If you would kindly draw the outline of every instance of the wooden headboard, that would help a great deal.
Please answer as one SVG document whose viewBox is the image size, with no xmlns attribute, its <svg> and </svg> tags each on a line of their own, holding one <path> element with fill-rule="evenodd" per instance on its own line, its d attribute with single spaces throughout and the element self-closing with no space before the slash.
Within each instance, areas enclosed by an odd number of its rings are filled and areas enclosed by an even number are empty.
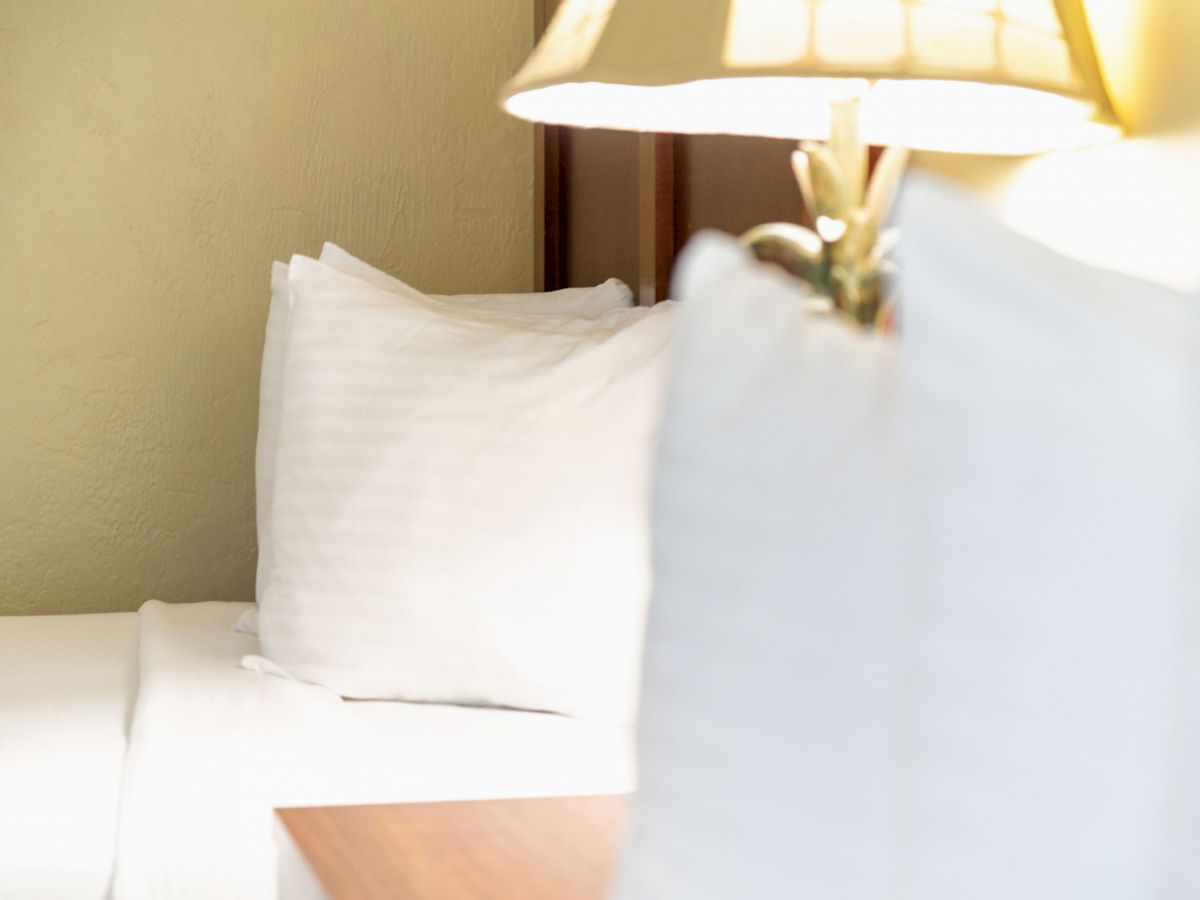
<svg viewBox="0 0 1200 900">
<path fill-rule="evenodd" d="M 538 126 L 535 155 L 535 271 L 538 291 L 593 284 L 615 275 L 633 287 L 643 305 L 666 298 L 675 254 L 694 232 L 711 227 L 739 235 L 754 225 L 774 221 L 803 222 L 802 201 L 789 167 L 793 141 L 737 137 L 648 134 Z M 535 35 L 540 37 L 559 0 L 535 0 Z"/>
</svg>

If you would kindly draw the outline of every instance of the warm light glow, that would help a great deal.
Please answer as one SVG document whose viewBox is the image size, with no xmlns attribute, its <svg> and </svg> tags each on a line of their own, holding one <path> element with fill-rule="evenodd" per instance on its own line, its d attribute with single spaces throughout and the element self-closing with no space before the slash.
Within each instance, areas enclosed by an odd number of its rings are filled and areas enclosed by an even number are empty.
<svg viewBox="0 0 1200 900">
<path fill-rule="evenodd" d="M 561 4 L 553 24 L 555 40 L 543 40 L 536 46 L 526 65 L 548 75 L 567 73 L 587 63 L 600 39 L 617 0 L 571 0 Z"/>
<path fill-rule="evenodd" d="M 808 53 L 810 12 L 806 5 L 787 0 L 732 0 L 727 28 L 723 58 L 728 65 L 736 67 L 751 67 L 767 64 L 789 64 L 800 60 Z"/>
<path fill-rule="evenodd" d="M 863 139 L 876 144 L 904 144 L 915 149 L 1006 155 L 1024 155 L 1053 150 L 1073 149 L 1106 143 L 1120 136 L 1117 126 L 1092 121 L 1093 106 L 1081 100 L 1044 91 L 1001 85 L 929 80 L 900 81 L 883 80 L 874 85 L 862 102 Z"/>
<path fill-rule="evenodd" d="M 1025 162 L 1003 192 L 1001 201 L 1007 222 L 1014 228 L 1060 252 L 1093 265 L 1153 281 L 1195 294 L 1200 288 L 1200 216 L 1188 198 L 1200 198 L 1200 132 L 1152 139 L 1130 139 L 1085 153 L 1043 157 Z"/>
<path fill-rule="evenodd" d="M 1117 127 L 1091 121 L 1092 106 L 1083 101 L 1043 91 L 1008 86 L 932 80 L 882 80 L 872 84 L 863 79 L 793 78 L 719 78 L 658 87 L 598 83 L 564 84 L 514 95 L 505 104 L 508 111 L 520 117 L 581 127 L 602 127 L 680 133 L 722 133 L 791 138 L 826 139 L 829 134 L 831 101 L 862 95 L 862 135 L 870 143 L 904 145 L 917 149 L 1014 155 L 1098 145 L 1118 136 Z"/>
<path fill-rule="evenodd" d="M 1100 77 L 1079 0 L 565 0 L 538 48 L 506 90 L 505 109 L 522 118 L 564 125 L 682 133 L 721 133 L 819 139 L 828 138 L 831 102 L 849 96 L 863 96 L 863 135 L 869 142 L 957 152 L 1026 154 L 1102 143 L 1118 134 Z"/>
<path fill-rule="evenodd" d="M 1043 30 L 1052 31 L 1057 30 L 1059 26 L 1058 18 L 1055 10 L 1054 3 L 1046 0 L 999 0 L 999 8 L 1004 15 L 1016 22 L 1024 23 Z M 985 7 L 995 5 L 994 3 L 984 3 Z"/>
<path fill-rule="evenodd" d="M 681 133 L 724 133 L 791 138 L 829 136 L 832 101 L 863 94 L 869 85 L 865 80 L 765 78 L 733 78 L 698 81 L 657 87 L 599 83 L 563 84 L 517 94 L 506 100 L 505 109 L 518 117 L 575 126 Z"/>
</svg>

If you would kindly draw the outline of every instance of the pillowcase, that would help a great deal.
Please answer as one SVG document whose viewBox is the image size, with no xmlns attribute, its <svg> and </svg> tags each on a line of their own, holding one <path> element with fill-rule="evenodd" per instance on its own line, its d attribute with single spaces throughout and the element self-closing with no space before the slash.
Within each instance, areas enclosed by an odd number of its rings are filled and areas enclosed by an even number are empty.
<svg viewBox="0 0 1200 900">
<path fill-rule="evenodd" d="M 273 554 L 270 520 L 282 385 L 282 370 L 290 302 L 287 281 L 288 266 L 280 261 L 272 264 L 270 308 L 267 321 L 260 380 L 260 404 L 258 438 L 256 448 L 256 507 L 258 542 L 258 559 L 255 596 L 259 601 L 264 596 L 271 569 Z M 575 315 L 593 317 L 613 309 L 630 307 L 634 303 L 630 289 L 616 278 L 593 287 L 565 289 L 546 293 L 516 294 L 487 294 L 439 296 L 434 299 L 482 310 Z M 415 289 L 355 257 L 336 245 L 326 242 L 320 259 L 336 269 L 358 277 L 389 291 L 410 292 Z M 257 635 L 257 608 L 250 608 L 234 623 L 234 630 Z"/>
<path fill-rule="evenodd" d="M 908 861 L 912 897 L 1200 897 L 1195 847 L 1200 846 L 1197 715 L 1196 583 L 1183 580 L 1196 543 L 1186 524 L 1193 518 L 1197 459 L 1195 372 L 1197 298 L 1072 261 L 1009 231 L 961 193 L 938 182 L 913 177 L 902 201 L 904 324 L 919 502 L 914 523 L 922 546 L 921 603 L 910 684 L 912 767 L 906 772 L 913 840 Z"/>
<path fill-rule="evenodd" d="M 1080 265 L 1010 232 L 951 188 L 912 175 L 902 199 L 903 352 L 898 365 L 888 345 L 803 318 L 797 296 L 732 249 L 699 244 L 685 254 L 679 288 L 684 314 L 660 445 L 654 523 L 656 590 L 649 617 L 639 741 L 639 792 L 616 895 L 621 900 L 798 896 L 924 900 L 1200 896 L 1200 775 L 1200 648 L 1195 555 L 1197 435 L 1195 301 L 1152 285 Z"/>
<path fill-rule="evenodd" d="M 274 488 L 274 473 L 282 399 L 282 379 L 290 303 L 288 288 L 288 265 L 277 261 L 271 265 L 271 297 L 266 327 L 260 374 L 260 402 L 255 462 L 256 486 L 256 518 L 258 541 L 258 556 L 255 597 L 259 601 L 264 594 L 272 562 L 272 546 L 270 514 Z M 235 630 L 253 634 L 257 633 L 256 609 L 252 607 L 240 616 L 233 626 Z"/>
<path fill-rule="evenodd" d="M 861 335 L 832 320 L 808 315 L 799 283 L 751 258 L 732 238 L 707 234 L 696 237 L 681 256 L 674 287 L 681 304 L 680 331 L 658 452 L 654 508 L 655 596 L 650 608 L 638 738 L 639 788 L 615 897 L 625 900 L 724 900 L 735 897 L 887 898 L 894 807 L 893 754 L 904 565 L 899 401 L 902 362 L 892 340 Z"/>
<path fill-rule="evenodd" d="M 428 295 L 433 299 L 482 310 L 579 316 L 593 318 L 614 309 L 632 307 L 634 303 L 631 290 L 619 279 L 613 278 L 593 287 L 568 288 L 544 293 Z M 413 291 L 409 285 L 355 257 L 336 245 L 326 241 L 318 260 L 342 272 L 359 277 L 377 287 L 391 291 Z"/>
<path fill-rule="evenodd" d="M 465 311 L 409 290 L 386 291 L 316 261 L 294 256 L 288 273 L 292 300 L 272 517 L 273 569 L 259 610 L 262 654 L 291 675 L 353 697 L 495 705 L 561 712 L 597 720 L 627 722 L 632 718 L 648 575 L 648 471 L 668 345 L 673 331 L 673 305 L 614 310 L 596 318 Z"/>
</svg>

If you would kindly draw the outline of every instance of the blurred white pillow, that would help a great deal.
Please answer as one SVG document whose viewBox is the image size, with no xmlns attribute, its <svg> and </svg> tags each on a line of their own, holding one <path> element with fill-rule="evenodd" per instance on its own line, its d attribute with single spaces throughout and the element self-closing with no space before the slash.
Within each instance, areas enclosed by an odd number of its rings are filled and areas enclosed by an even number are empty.
<svg viewBox="0 0 1200 900">
<path fill-rule="evenodd" d="M 428 295 L 433 299 L 460 306 L 492 311 L 575 316 L 593 318 L 614 309 L 634 306 L 632 294 L 628 286 L 618 279 L 611 278 L 596 286 L 568 288 L 542 293 L 507 293 Z M 361 278 L 377 287 L 387 290 L 404 292 L 414 290 L 411 286 L 355 257 L 337 245 L 325 242 L 319 260 L 337 270 Z"/>
<path fill-rule="evenodd" d="M 904 324 L 918 505 L 914 524 L 922 567 L 909 682 L 907 766 L 908 895 L 917 898 L 1198 898 L 1196 734 L 1197 591 L 1184 572 L 1198 545 L 1190 528 L 1200 447 L 1196 432 L 1196 298 L 1077 263 L 1007 230 L 965 195 L 946 185 L 914 176 L 904 192 L 901 211 Z"/>
<path fill-rule="evenodd" d="M 270 304 L 261 366 L 259 423 L 256 450 L 256 492 L 258 555 L 255 597 L 260 601 L 265 592 L 273 559 L 270 513 L 274 489 L 275 456 L 277 452 L 284 354 L 286 347 L 290 299 L 287 282 L 288 266 L 280 261 L 272 265 Z M 610 279 L 600 285 L 541 293 L 434 295 L 433 299 L 477 310 L 595 317 L 613 309 L 627 308 L 633 305 L 631 290 L 618 279 Z M 398 279 L 369 265 L 336 245 L 326 242 L 319 259 L 335 269 L 360 278 L 385 290 L 404 293 L 415 290 Z M 234 624 L 234 630 L 250 634 L 258 634 L 257 607 L 251 607 Z"/>
<path fill-rule="evenodd" d="M 900 357 L 894 342 L 853 332 L 834 320 L 809 316 L 799 284 L 751 259 L 734 239 L 707 233 L 692 240 L 679 263 L 674 290 L 681 301 L 681 324 L 658 455 L 654 523 L 656 589 L 649 616 L 639 729 L 639 792 L 616 896 L 622 900 L 728 900 L 732 898 L 884 898 L 891 883 L 897 773 L 894 753 L 905 586 L 901 515 L 903 455 L 899 431 Z"/>
<path fill-rule="evenodd" d="M 903 365 L 890 345 L 805 318 L 798 293 L 725 242 L 697 241 L 685 252 L 677 292 L 685 312 L 660 447 L 655 522 L 656 591 L 649 620 L 640 726 L 639 795 L 617 892 L 619 900 L 807 897 L 876 900 L 1181 900 L 1200 896 L 1200 594 L 1197 577 L 1196 299 L 1075 263 L 1008 231 L 953 189 L 913 176 L 902 203 L 904 319 Z"/>
</svg>

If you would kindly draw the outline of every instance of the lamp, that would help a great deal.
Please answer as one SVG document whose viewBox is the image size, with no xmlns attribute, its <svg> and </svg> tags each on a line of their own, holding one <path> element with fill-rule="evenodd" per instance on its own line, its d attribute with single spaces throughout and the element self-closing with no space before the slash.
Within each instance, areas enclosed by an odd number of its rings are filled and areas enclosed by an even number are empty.
<svg viewBox="0 0 1200 900">
<path fill-rule="evenodd" d="M 1095 55 L 1082 0 L 564 0 L 539 45 L 503 92 L 503 107 L 520 118 L 561 125 L 681 133 L 721 133 L 830 141 L 831 154 L 822 158 L 810 144 L 797 165 L 806 196 L 844 194 L 821 240 L 827 245 L 853 236 L 849 214 L 867 202 L 865 144 L 945 151 L 1020 155 L 1099 144 L 1120 133 Z M 887 209 L 887 186 L 873 197 L 877 215 Z M 894 179 L 904 167 L 893 159 L 887 170 Z"/>
</svg>

